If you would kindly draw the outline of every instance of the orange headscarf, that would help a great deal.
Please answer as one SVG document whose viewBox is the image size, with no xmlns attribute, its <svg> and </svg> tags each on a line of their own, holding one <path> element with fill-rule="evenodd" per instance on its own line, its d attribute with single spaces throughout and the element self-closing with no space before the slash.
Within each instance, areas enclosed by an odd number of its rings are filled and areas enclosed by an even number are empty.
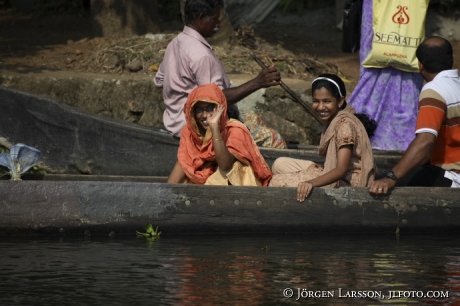
<svg viewBox="0 0 460 306">
<path fill-rule="evenodd" d="M 190 94 L 185 105 L 184 109 L 187 125 L 181 130 L 180 144 L 178 152 L 178 160 L 188 178 L 195 184 L 204 184 L 209 177 L 216 171 L 217 167 L 210 128 L 208 129 L 205 136 L 201 136 L 193 111 L 193 107 L 197 102 L 201 101 L 223 105 L 225 109 L 220 118 L 220 123 L 221 134 L 227 148 L 232 155 L 241 162 L 252 167 L 255 175 L 260 181 L 263 186 L 267 186 L 272 174 L 245 125 L 238 121 L 227 117 L 227 101 L 224 94 L 220 88 L 213 84 L 207 84 L 195 88 Z"/>
</svg>

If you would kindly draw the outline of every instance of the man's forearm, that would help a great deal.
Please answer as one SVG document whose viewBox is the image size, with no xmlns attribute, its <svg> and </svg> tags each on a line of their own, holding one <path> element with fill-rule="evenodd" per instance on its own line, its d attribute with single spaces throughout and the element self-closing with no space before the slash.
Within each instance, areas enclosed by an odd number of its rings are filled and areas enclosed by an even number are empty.
<svg viewBox="0 0 460 306">
<path fill-rule="evenodd" d="M 256 82 L 253 80 L 251 80 L 239 86 L 225 89 L 224 88 L 223 92 L 229 104 L 234 104 L 238 102 L 259 89 Z"/>
<path fill-rule="evenodd" d="M 436 139 L 435 135 L 428 133 L 419 133 L 416 137 L 411 143 L 399 162 L 397 164 L 392 170 L 398 178 L 402 178 L 413 169 L 417 167 L 421 166 L 428 162 L 430 157 L 430 152 L 434 143 Z"/>
<path fill-rule="evenodd" d="M 262 88 L 266 88 L 279 85 L 281 80 L 280 72 L 273 66 L 265 69 L 260 72 L 257 77 L 239 86 L 232 88 L 224 89 L 223 91 L 229 104 L 234 104 L 238 102 L 244 98 L 257 90 Z"/>
</svg>

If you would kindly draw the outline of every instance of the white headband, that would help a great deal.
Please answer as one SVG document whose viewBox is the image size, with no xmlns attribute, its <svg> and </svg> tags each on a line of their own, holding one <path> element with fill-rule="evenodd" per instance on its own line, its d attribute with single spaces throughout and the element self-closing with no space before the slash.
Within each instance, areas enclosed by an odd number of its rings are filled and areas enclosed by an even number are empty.
<svg viewBox="0 0 460 306">
<path fill-rule="evenodd" d="M 322 80 L 326 80 L 334 84 L 337 88 L 339 92 L 340 96 L 344 97 L 343 96 L 343 94 L 341 92 L 339 85 L 333 80 L 329 78 L 325 77 L 319 77 L 315 79 L 312 81 L 312 85 L 315 81 Z"/>
</svg>

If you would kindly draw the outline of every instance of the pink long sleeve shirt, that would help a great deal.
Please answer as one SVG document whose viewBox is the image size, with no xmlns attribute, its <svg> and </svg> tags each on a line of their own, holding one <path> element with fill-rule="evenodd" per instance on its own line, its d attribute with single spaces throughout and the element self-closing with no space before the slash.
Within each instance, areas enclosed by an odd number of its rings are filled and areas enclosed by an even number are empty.
<svg viewBox="0 0 460 306">
<path fill-rule="evenodd" d="M 166 108 L 163 115 L 163 123 L 167 130 L 179 137 L 181 129 L 186 123 L 183 109 L 189 94 L 193 89 L 201 85 L 214 83 L 222 89 L 230 88 L 231 85 L 228 76 L 224 70 L 220 61 L 214 53 L 209 43 L 196 31 L 189 27 L 185 26 L 182 32 L 168 44 L 165 54 L 164 59 L 153 81 L 157 87 L 163 87 L 163 97 Z"/>
</svg>

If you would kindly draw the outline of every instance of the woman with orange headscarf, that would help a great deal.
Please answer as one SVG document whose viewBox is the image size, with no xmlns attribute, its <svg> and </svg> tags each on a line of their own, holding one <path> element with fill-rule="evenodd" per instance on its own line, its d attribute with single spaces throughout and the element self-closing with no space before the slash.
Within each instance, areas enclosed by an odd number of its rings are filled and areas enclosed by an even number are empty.
<svg viewBox="0 0 460 306">
<path fill-rule="evenodd" d="M 227 102 L 225 96 L 220 88 L 213 84 L 207 84 L 198 87 L 191 92 L 185 105 L 184 109 L 187 125 L 181 130 L 180 144 L 178 152 L 178 161 L 174 167 L 168 179 L 168 183 L 188 183 L 214 185 L 259 186 L 267 186 L 272 174 L 245 125 L 234 119 L 227 119 Z"/>
</svg>

